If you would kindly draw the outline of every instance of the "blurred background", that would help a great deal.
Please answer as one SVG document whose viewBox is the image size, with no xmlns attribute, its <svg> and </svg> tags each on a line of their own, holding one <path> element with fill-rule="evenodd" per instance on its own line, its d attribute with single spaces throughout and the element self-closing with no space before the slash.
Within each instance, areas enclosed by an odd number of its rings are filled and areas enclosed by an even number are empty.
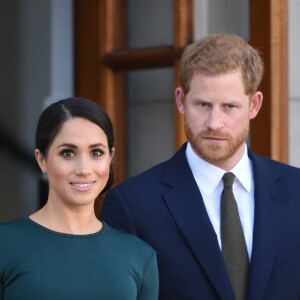
<svg viewBox="0 0 300 300">
<path fill-rule="evenodd" d="M 180 37 L 180 30 L 174 25 L 180 13 L 187 20 L 180 25 L 188 24 L 190 32 L 187 36 L 186 43 L 211 33 L 222 32 L 237 34 L 251 40 L 256 47 L 262 43 L 264 58 L 271 59 L 266 73 L 268 90 L 265 94 L 266 114 L 270 121 L 265 127 L 262 119 L 248 141 L 259 152 L 264 140 L 270 146 L 265 152 L 262 146 L 262 154 L 300 167 L 300 124 L 299 120 L 300 112 L 300 34 L 300 0 L 292 0 L 154 0 L 0 0 L 0 209 L 0 222 L 29 214 L 39 208 L 46 199 L 45 190 L 46 178 L 42 177 L 34 158 L 34 145 L 35 127 L 41 111 L 52 102 L 74 95 L 88 97 L 102 104 L 111 114 L 117 133 L 119 180 L 136 174 L 172 155 L 184 139 L 174 108 L 174 89 L 179 81 L 176 77 L 180 50 L 174 48 Z M 105 55 L 102 70 L 94 69 L 100 58 L 96 56 L 109 45 L 109 38 L 102 42 L 110 31 L 111 36 L 122 35 L 122 44 L 128 49 L 149 49 L 141 52 L 116 52 L 116 56 Z M 117 91 L 120 74 L 124 83 L 122 103 L 107 94 L 105 101 L 91 92 L 94 88 L 99 94 L 115 81 L 117 86 L 112 86 L 112 91 Z M 113 20 L 109 20 L 95 33 L 92 21 L 106 19 L 110 7 L 122 15 L 127 26 L 116 25 Z M 155 63 L 149 69 L 145 58 L 139 66 L 130 65 L 131 57 L 142 57 L 147 52 Z M 105 80 L 101 76 L 104 66 L 110 66 Z M 260 37 L 260 31 L 267 33 L 268 38 Z M 189 8 L 189 12 L 182 12 L 182 8 Z M 267 132 L 260 135 L 260 127 Z M 154 57 L 155 50 L 162 54 Z M 272 74 L 278 74 L 279 79 L 273 78 Z M 278 49 L 279 53 L 273 53 L 271 49 Z M 115 76 L 112 82 L 106 78 Z M 261 136 L 260 140 L 255 140 L 255 136 Z M 99 35 L 99 41 L 92 38 Z M 281 20 L 281 12 L 286 18 Z M 95 81 L 95 86 L 88 85 Z M 88 49 L 100 50 L 94 52 Z"/>
</svg>

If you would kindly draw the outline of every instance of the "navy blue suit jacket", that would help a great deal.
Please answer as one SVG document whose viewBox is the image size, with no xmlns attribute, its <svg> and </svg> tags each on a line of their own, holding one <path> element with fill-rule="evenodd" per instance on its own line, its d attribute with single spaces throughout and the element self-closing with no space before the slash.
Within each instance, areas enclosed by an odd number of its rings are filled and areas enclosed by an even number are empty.
<svg viewBox="0 0 300 300">
<path fill-rule="evenodd" d="M 111 190 L 104 201 L 101 218 L 110 225 L 136 235 L 154 247 L 157 252 L 160 280 L 160 299 L 167 300 L 225 299 L 229 300 L 234 299 L 233 294 L 215 232 L 209 219 L 200 193 L 186 159 L 184 145 L 171 159 L 156 166 L 139 175 L 127 180 Z M 249 156 L 253 164 L 255 189 L 255 211 L 253 245 L 248 287 L 248 299 L 254 300 L 263 299 L 299 299 L 300 293 L 300 169 L 296 168 L 256 155 L 249 150 Z"/>
</svg>

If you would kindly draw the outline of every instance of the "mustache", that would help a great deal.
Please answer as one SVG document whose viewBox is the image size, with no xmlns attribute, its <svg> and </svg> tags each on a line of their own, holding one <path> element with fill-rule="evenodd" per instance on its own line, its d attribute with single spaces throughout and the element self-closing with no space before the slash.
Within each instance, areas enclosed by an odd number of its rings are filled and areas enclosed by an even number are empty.
<svg viewBox="0 0 300 300">
<path fill-rule="evenodd" d="M 208 138 L 215 138 L 226 139 L 230 139 L 231 137 L 232 136 L 228 133 L 221 132 L 212 130 L 207 130 L 200 132 L 198 136 Z"/>
</svg>

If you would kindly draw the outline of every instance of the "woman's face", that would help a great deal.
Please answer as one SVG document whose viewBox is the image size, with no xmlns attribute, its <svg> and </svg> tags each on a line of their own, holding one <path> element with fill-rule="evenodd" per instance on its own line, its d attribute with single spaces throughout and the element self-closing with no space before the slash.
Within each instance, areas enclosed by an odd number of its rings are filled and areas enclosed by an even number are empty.
<svg viewBox="0 0 300 300">
<path fill-rule="evenodd" d="M 42 171 L 48 175 L 49 185 L 49 193 L 48 202 L 56 203 L 68 207 L 93 205 L 96 198 L 105 186 L 108 180 L 111 160 L 113 155 L 109 151 L 107 137 L 103 130 L 96 124 L 84 118 L 76 117 L 66 121 L 57 135 L 49 148 L 47 158 L 43 157 L 37 148 L 35 153 L 36 158 Z"/>
</svg>

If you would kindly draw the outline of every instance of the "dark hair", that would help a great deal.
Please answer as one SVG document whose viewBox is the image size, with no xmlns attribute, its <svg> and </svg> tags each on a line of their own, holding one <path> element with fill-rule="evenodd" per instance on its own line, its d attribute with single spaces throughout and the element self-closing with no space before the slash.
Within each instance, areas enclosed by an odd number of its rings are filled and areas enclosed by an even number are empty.
<svg viewBox="0 0 300 300">
<path fill-rule="evenodd" d="M 106 111 L 98 104 L 88 99 L 76 97 L 72 97 L 58 101 L 52 104 L 45 109 L 40 116 L 37 126 L 36 133 L 36 149 L 39 149 L 41 153 L 44 157 L 47 157 L 48 151 L 54 139 L 61 129 L 64 123 L 70 119 L 76 117 L 80 117 L 88 120 L 99 126 L 106 134 L 110 155 L 114 146 L 114 136 L 112 123 Z M 108 181 L 101 194 L 108 190 L 112 184 L 113 180 L 113 170 L 111 164 L 110 168 L 110 172 Z"/>
<path fill-rule="evenodd" d="M 264 68 L 263 61 L 258 50 L 254 49 L 246 40 L 239 36 L 228 34 L 211 34 L 187 46 L 184 51 L 180 63 L 180 77 L 181 85 L 185 94 L 187 94 L 190 88 L 190 82 L 195 72 L 199 72 L 208 75 L 214 75 L 225 74 L 240 69 L 242 73 L 243 81 L 246 95 L 251 95 L 255 93 L 262 79 Z"/>
</svg>

